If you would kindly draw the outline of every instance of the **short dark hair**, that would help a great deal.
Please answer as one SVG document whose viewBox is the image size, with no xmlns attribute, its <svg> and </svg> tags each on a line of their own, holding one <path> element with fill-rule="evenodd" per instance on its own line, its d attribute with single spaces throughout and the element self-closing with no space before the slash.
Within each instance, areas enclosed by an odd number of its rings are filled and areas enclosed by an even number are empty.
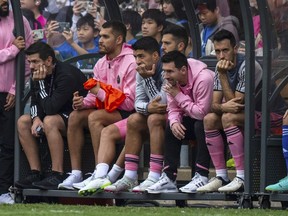
<svg viewBox="0 0 288 216">
<path fill-rule="evenodd" d="M 51 55 L 53 64 L 55 64 L 57 60 L 55 56 L 55 52 L 54 52 L 53 48 L 46 43 L 39 41 L 32 44 L 25 50 L 25 54 L 28 55 L 36 54 L 38 53 L 40 58 L 43 60 L 47 60 L 50 55 Z"/>
<path fill-rule="evenodd" d="M 185 46 L 185 50 L 188 44 L 188 35 L 186 29 L 180 26 L 174 24 L 170 24 L 163 30 L 162 35 L 169 34 L 173 35 L 173 37 L 175 37 L 178 43 L 179 42 L 183 42 Z"/>
<path fill-rule="evenodd" d="M 44 9 L 48 6 L 48 0 L 41 0 L 41 2 L 38 8 L 40 13 L 43 14 Z"/>
<path fill-rule="evenodd" d="M 147 9 L 142 15 L 142 20 L 145 19 L 150 19 L 154 20 L 157 24 L 157 26 L 163 25 L 164 28 L 165 26 L 165 17 L 164 12 L 163 14 L 160 10 L 156 9 Z"/>
<path fill-rule="evenodd" d="M 186 56 L 180 52 L 178 51 L 172 51 L 170 52 L 169 52 L 164 55 L 163 55 L 161 59 L 162 63 L 167 63 L 174 62 L 176 68 L 179 69 L 183 67 L 184 66 L 188 67 L 188 62 Z"/>
<path fill-rule="evenodd" d="M 212 40 L 217 42 L 219 42 L 225 39 L 228 39 L 229 40 L 231 45 L 234 47 L 236 46 L 236 40 L 233 34 L 229 31 L 225 29 L 223 29 L 215 33 L 215 35 L 214 35 Z"/>
<path fill-rule="evenodd" d="M 196 7 L 195 7 L 198 11 L 195 12 L 199 12 L 199 9 L 202 8 L 206 8 L 210 11 L 214 12 L 217 7 L 216 0 L 197 0 Z"/>
<path fill-rule="evenodd" d="M 114 20 L 112 20 L 105 22 L 102 26 L 102 28 L 112 28 L 112 30 L 116 35 L 117 36 L 121 35 L 123 38 L 123 43 L 124 43 L 126 39 L 126 35 L 127 31 L 125 26 L 122 22 Z"/>
<path fill-rule="evenodd" d="M 127 9 L 123 11 L 122 14 L 123 23 L 126 24 L 130 24 L 130 25 L 132 29 L 132 33 L 134 36 L 141 31 L 141 17 L 139 13 L 130 9 Z"/>
<path fill-rule="evenodd" d="M 76 24 L 76 27 L 79 28 L 84 25 L 86 24 L 94 29 L 93 30 L 93 31 L 97 31 L 97 28 L 96 30 L 94 22 L 94 18 L 91 14 L 87 13 L 87 14 L 79 19 Z"/>
<path fill-rule="evenodd" d="M 147 37 L 143 37 L 137 40 L 132 46 L 133 50 L 143 50 L 152 54 L 152 53 L 157 52 L 159 55 L 160 57 L 160 48 L 158 43 L 156 39 L 152 37 L 148 36 Z"/>
</svg>

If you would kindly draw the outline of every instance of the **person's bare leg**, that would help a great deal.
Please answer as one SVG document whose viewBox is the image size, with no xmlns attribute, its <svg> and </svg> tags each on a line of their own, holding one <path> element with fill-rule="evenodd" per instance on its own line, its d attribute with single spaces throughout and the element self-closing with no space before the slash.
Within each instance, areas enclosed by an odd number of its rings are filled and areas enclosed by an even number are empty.
<svg viewBox="0 0 288 216">
<path fill-rule="evenodd" d="M 164 151 L 164 139 L 165 135 L 166 119 L 166 115 L 160 114 L 153 114 L 149 115 L 147 122 L 149 128 L 150 136 L 150 150 L 151 154 L 163 155 Z"/>
<path fill-rule="evenodd" d="M 116 152 L 116 146 L 117 142 L 124 138 L 120 131 L 121 129 L 118 128 L 119 125 L 112 124 L 102 129 L 98 154 L 98 162 L 95 177 L 99 177 L 101 178 L 108 175 L 111 182 L 115 182 L 115 181 L 119 176 L 122 172 L 124 168 L 124 151 L 123 154 L 123 164 L 120 164 L 120 166 L 114 164 L 112 168 L 108 174 L 109 167 L 115 158 Z M 121 127 L 125 127 L 125 129 L 123 129 L 122 133 L 126 131 L 126 124 L 125 122 Z"/>
<path fill-rule="evenodd" d="M 67 133 L 67 137 L 70 156 L 72 170 L 81 170 L 82 149 L 84 145 L 84 141 L 85 137 L 84 130 L 86 128 L 88 128 L 88 117 L 91 112 L 95 111 L 97 110 L 91 109 L 87 109 L 89 110 L 74 111 L 69 115 Z"/>
<path fill-rule="evenodd" d="M 49 116 L 44 117 L 44 129 L 48 144 L 50 152 L 52 164 L 52 170 L 55 171 L 63 173 L 63 162 L 64 146 L 63 137 L 61 136 L 66 136 L 66 127 L 64 121 L 60 115 L 53 115 Z"/>
<path fill-rule="evenodd" d="M 115 163 L 116 165 L 122 168 L 124 168 L 125 156 L 125 146 L 124 146 Z"/>
<path fill-rule="evenodd" d="M 125 142 L 125 154 L 130 154 L 139 156 L 140 153 L 142 148 L 143 137 L 143 133 L 148 129 L 147 126 L 147 117 L 143 115 L 138 113 L 135 113 L 130 116 L 129 116 L 127 124 L 127 132 Z"/>
<path fill-rule="evenodd" d="M 95 159 L 95 164 L 98 164 L 98 149 L 99 149 L 101 133 L 103 128 L 111 124 L 121 120 L 122 118 L 119 112 L 117 111 L 115 111 L 111 113 L 109 113 L 105 110 L 95 110 L 97 111 L 91 113 L 88 117 L 88 124 L 91 136 L 93 147 Z"/>
<path fill-rule="evenodd" d="M 117 142 L 121 140 L 121 135 L 116 125 L 112 124 L 102 129 L 102 133 L 101 131 L 100 143 L 98 153 L 98 163 L 105 163 L 110 165 L 113 161 L 115 157 L 116 153 L 116 146 Z"/>
<path fill-rule="evenodd" d="M 31 131 L 32 121 L 30 115 L 22 115 L 18 120 L 17 125 L 18 133 L 20 142 L 27 158 L 30 166 L 31 171 L 32 170 L 36 170 L 41 171 L 41 166 L 40 162 L 38 144 L 36 138 L 32 135 Z"/>
</svg>

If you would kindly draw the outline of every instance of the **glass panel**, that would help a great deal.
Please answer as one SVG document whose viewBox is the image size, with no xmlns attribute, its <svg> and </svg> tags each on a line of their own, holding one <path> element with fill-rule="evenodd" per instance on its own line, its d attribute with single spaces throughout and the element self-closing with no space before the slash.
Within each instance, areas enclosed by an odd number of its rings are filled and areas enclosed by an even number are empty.
<svg viewBox="0 0 288 216">
<path fill-rule="evenodd" d="M 271 111 L 274 111 L 277 107 L 280 108 L 282 107 L 277 106 L 281 102 L 287 102 L 288 96 L 288 60 L 288 0 L 267 0 L 271 14 L 270 15 L 272 21 L 273 27 L 271 31 L 273 35 L 272 48 L 272 68 L 271 72 L 272 82 L 276 84 L 275 88 L 271 88 L 271 92 L 272 96 L 270 104 Z M 282 124 L 282 118 L 278 127 L 273 128 L 273 123 L 271 120 L 271 132 L 274 134 L 281 134 Z M 286 103 L 278 112 L 283 115 L 287 107 Z M 275 89 L 279 91 L 281 95 L 275 93 Z M 288 121 L 286 117 L 286 126 L 288 123 Z M 273 96 L 273 92 L 276 94 Z"/>
</svg>

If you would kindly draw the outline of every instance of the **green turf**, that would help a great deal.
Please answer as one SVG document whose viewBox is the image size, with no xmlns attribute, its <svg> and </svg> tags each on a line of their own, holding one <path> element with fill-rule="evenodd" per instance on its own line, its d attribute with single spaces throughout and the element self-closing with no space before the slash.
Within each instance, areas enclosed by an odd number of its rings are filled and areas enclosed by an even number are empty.
<svg viewBox="0 0 288 216">
<path fill-rule="evenodd" d="M 14 205 L 0 205 L 0 215 L 11 215 L 16 216 L 25 215 L 29 216 L 33 215 L 50 216 L 71 216 L 75 215 L 80 216 L 93 216 L 134 216 L 132 215 L 141 216 L 149 215 L 158 216 L 165 216 L 183 215 L 211 216 L 209 215 L 218 216 L 229 216 L 233 215 L 258 216 L 268 216 L 273 215 L 282 216 L 287 215 L 287 210 L 281 210 L 245 209 L 234 209 L 212 208 L 188 208 L 166 207 L 108 207 L 92 206 L 68 205 L 46 204 L 16 204 Z"/>
</svg>

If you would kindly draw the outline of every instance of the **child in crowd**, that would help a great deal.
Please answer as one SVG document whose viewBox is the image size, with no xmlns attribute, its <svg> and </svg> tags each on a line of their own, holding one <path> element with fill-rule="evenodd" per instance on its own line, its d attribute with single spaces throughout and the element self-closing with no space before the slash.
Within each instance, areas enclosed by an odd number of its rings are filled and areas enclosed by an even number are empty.
<svg viewBox="0 0 288 216">
<path fill-rule="evenodd" d="M 77 29 L 76 31 L 78 39 L 78 44 L 73 39 L 73 32 L 69 29 L 65 29 L 62 33 L 58 31 L 59 29 L 59 23 L 54 20 L 49 23 L 47 30 L 49 32 L 47 35 L 47 41 L 59 54 L 60 58 L 65 59 L 84 54 L 91 53 L 98 53 L 98 48 L 99 50 L 98 44 L 99 36 L 98 38 L 99 31 L 94 26 L 94 19 L 92 15 L 88 14 L 80 18 L 77 23 Z M 84 61 L 80 61 L 82 62 L 78 62 L 78 68 L 87 68 L 88 66 Z M 94 62 L 89 62 L 89 68 L 89 69 L 93 68 Z"/>
<path fill-rule="evenodd" d="M 156 9 L 149 9 L 145 11 L 142 16 L 142 27 L 141 25 L 142 33 L 143 37 L 148 36 L 150 36 L 157 40 L 158 44 L 159 42 L 160 44 L 162 35 L 161 34 L 165 26 L 165 16 L 160 10 Z"/>
</svg>

